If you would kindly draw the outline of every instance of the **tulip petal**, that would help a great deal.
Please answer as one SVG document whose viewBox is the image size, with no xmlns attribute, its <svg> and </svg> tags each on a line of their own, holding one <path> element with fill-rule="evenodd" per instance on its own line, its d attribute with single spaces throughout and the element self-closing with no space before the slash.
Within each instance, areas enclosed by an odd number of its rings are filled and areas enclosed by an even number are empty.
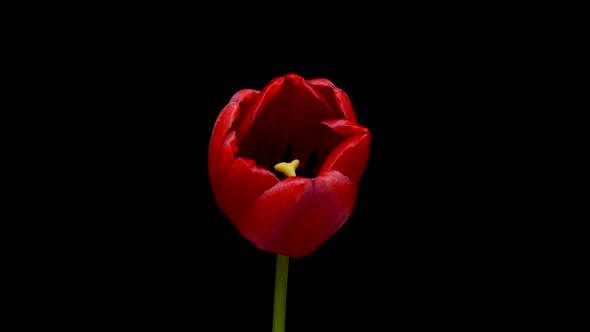
<svg viewBox="0 0 590 332">
<path fill-rule="evenodd" d="M 219 161 L 220 148 L 229 131 L 240 116 L 239 117 L 241 103 L 252 100 L 259 92 L 254 90 L 245 89 L 240 91 L 233 95 L 228 105 L 226 105 L 219 115 L 215 123 L 209 147 L 208 167 L 208 171 L 211 183 L 213 187 L 218 186 L 218 180 L 220 168 L 218 163 Z"/>
<path fill-rule="evenodd" d="M 345 118 L 355 123 L 358 123 L 357 119 L 350 100 L 346 93 L 342 90 L 336 87 L 331 81 L 321 78 L 316 79 L 311 79 L 307 81 L 310 85 L 314 86 L 319 93 L 332 105 L 334 109 L 341 111 Z"/>
<path fill-rule="evenodd" d="M 333 170 L 337 170 L 349 178 L 356 183 L 360 180 L 367 164 L 369 158 L 371 137 L 370 133 L 362 135 L 354 136 L 348 139 L 335 148 L 326 159 L 319 173 L 326 172 Z"/>
<path fill-rule="evenodd" d="M 235 158 L 235 153 L 237 149 L 236 142 L 236 135 L 235 131 L 231 131 L 222 142 L 217 149 L 218 149 L 218 158 L 215 164 L 215 169 L 212 173 L 216 175 L 215 182 L 211 179 L 212 186 L 215 197 L 220 207 L 223 211 L 225 210 L 224 205 L 223 194 L 224 186 L 223 175 L 227 167 Z"/>
<path fill-rule="evenodd" d="M 327 118 L 332 118 L 337 117 L 338 113 L 337 109 L 325 99 L 325 97 L 321 94 L 303 78 L 295 74 L 290 74 L 276 78 L 268 84 L 257 97 L 251 109 L 246 116 L 244 121 L 241 125 L 240 130 L 247 131 L 257 117 L 262 114 L 270 112 L 278 113 L 281 117 L 287 115 L 287 113 L 294 114 L 298 117 L 304 118 L 309 113 L 322 113 Z M 289 112 L 281 107 L 286 105 L 291 109 L 306 105 L 308 108 L 303 107 L 296 112 Z M 278 105 L 271 105 L 277 103 L 277 101 L 283 101 Z"/>
<path fill-rule="evenodd" d="M 259 91 L 251 89 L 244 89 L 237 92 L 231 97 L 230 102 L 231 103 L 241 103 L 246 101 L 258 95 Z"/>
<path fill-rule="evenodd" d="M 261 194 L 279 181 L 277 177 L 271 172 L 265 169 L 258 167 L 253 160 L 234 157 L 237 150 L 237 140 L 235 131 L 231 131 L 224 140 L 220 147 L 219 159 L 217 163 L 218 171 L 218 182 L 212 187 L 219 206 L 229 218 L 233 221 L 236 215 L 235 211 L 243 210 L 243 206 L 249 207 Z"/>
<path fill-rule="evenodd" d="M 271 172 L 257 166 L 254 161 L 241 158 L 237 158 L 230 162 L 222 176 L 222 189 L 223 194 L 222 196 L 224 212 L 229 219 L 233 221 L 238 220 L 241 215 L 266 191 L 275 185 L 279 182 L 278 178 Z"/>
<path fill-rule="evenodd" d="M 265 192 L 245 213 L 236 225 L 241 234 L 258 247 L 264 250 L 293 257 L 303 257 L 312 253 L 335 232 L 342 226 L 349 216 L 355 203 L 358 188 L 356 184 L 338 171 L 328 171 L 313 179 L 293 177 L 280 182 Z"/>
<path fill-rule="evenodd" d="M 365 134 L 369 132 L 367 128 L 361 126 L 349 120 L 340 119 L 338 120 L 326 120 L 321 122 L 326 125 L 333 130 L 342 136 L 347 137 Z"/>
<path fill-rule="evenodd" d="M 291 74 L 276 79 L 264 88 L 262 92 L 258 95 L 251 108 L 244 116 L 237 129 L 238 132 L 247 132 L 242 141 L 240 136 L 240 156 L 249 158 L 256 155 L 259 165 L 268 165 L 287 145 L 292 144 L 294 153 L 299 154 L 295 157 L 303 162 L 320 143 L 329 139 L 322 136 L 325 130 L 319 122 L 323 120 L 344 118 L 342 114 L 333 107 L 315 88 L 310 85 L 300 76 Z"/>
</svg>

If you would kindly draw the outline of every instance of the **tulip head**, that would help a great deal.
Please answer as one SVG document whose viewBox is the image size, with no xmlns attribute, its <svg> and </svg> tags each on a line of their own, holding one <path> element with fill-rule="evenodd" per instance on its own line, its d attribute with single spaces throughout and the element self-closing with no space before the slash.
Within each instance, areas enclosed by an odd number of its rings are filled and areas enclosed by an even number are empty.
<svg viewBox="0 0 590 332">
<path fill-rule="evenodd" d="M 302 257 L 310 254 L 314 251 L 343 225 L 351 213 L 356 200 L 358 184 L 368 161 L 371 136 L 368 129 L 359 125 L 348 96 L 326 79 L 306 80 L 294 73 L 274 79 L 262 91 L 242 90 L 236 93 L 219 115 L 214 127 L 210 143 L 208 164 L 209 176 L 215 198 L 220 208 L 243 236 L 259 248 L 274 253 L 292 257 Z"/>
</svg>

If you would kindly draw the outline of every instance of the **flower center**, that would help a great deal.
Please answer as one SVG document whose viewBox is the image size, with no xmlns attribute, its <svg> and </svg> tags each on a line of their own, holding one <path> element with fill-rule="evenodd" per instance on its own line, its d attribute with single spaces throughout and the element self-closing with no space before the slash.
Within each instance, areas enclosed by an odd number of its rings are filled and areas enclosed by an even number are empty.
<svg viewBox="0 0 590 332">
<path fill-rule="evenodd" d="M 277 163 L 274 167 L 275 170 L 284 174 L 288 177 L 292 177 L 296 176 L 295 170 L 296 170 L 299 165 L 299 161 L 300 160 L 296 159 L 289 163 L 283 162 Z"/>
</svg>

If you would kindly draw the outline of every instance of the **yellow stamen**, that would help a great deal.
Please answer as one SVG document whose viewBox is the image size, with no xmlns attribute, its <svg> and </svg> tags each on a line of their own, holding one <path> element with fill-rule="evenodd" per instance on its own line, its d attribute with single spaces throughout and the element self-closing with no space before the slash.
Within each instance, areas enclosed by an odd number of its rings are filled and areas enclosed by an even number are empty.
<svg viewBox="0 0 590 332">
<path fill-rule="evenodd" d="M 286 176 L 291 177 L 296 176 L 296 175 L 295 171 L 299 165 L 299 161 L 300 160 L 296 159 L 289 163 L 283 162 L 282 162 L 275 165 L 274 168 L 277 171 L 285 174 Z"/>
</svg>

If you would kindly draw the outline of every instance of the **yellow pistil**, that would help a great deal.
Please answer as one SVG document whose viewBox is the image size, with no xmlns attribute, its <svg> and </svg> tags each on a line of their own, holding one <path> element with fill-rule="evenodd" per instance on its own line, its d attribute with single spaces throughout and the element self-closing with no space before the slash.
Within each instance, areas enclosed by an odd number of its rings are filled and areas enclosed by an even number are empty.
<svg viewBox="0 0 590 332">
<path fill-rule="evenodd" d="M 283 173 L 288 177 L 292 177 L 296 176 L 295 170 L 296 170 L 299 165 L 299 161 L 300 160 L 296 159 L 289 163 L 283 162 L 282 162 L 275 165 L 274 168 L 277 171 Z"/>
</svg>

